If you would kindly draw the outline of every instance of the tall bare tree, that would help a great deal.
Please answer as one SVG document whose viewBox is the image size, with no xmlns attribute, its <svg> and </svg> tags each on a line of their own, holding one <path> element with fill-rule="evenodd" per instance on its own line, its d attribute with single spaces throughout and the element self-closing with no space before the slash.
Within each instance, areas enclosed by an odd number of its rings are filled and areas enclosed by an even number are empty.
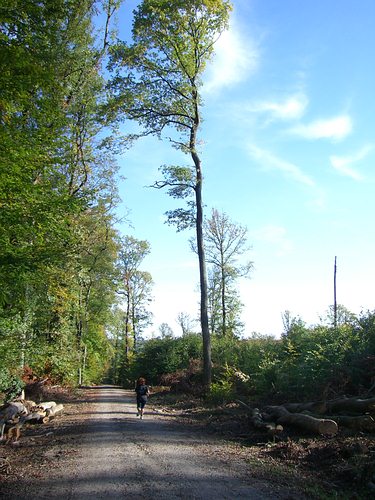
<svg viewBox="0 0 375 500">
<path fill-rule="evenodd" d="M 183 312 L 179 312 L 177 317 L 177 321 L 182 331 L 182 335 L 186 335 L 193 332 L 194 330 L 194 325 L 197 321 L 188 314 L 189 313 Z"/>
<path fill-rule="evenodd" d="M 217 209 L 213 209 L 210 218 L 205 223 L 204 228 L 204 232 L 207 262 L 212 265 L 210 285 L 210 291 L 212 306 L 217 310 L 219 309 L 221 316 L 221 331 L 223 336 L 227 335 L 229 331 L 228 326 L 228 309 L 231 314 L 232 332 L 233 334 L 234 317 L 233 313 L 238 315 L 239 303 L 237 295 L 231 288 L 235 281 L 242 277 L 249 277 L 251 271 L 253 267 L 253 263 L 250 260 L 243 263 L 239 262 L 240 257 L 247 252 L 250 248 L 247 243 L 247 228 L 231 221 L 228 215 L 224 213 L 219 213 Z M 220 308 L 214 299 L 220 296 Z"/>
<path fill-rule="evenodd" d="M 211 348 L 207 304 L 207 281 L 203 235 L 203 209 L 202 192 L 203 180 L 201 159 L 197 148 L 201 117 L 200 111 L 202 103 L 200 91 L 204 69 L 213 54 L 214 43 L 227 27 L 230 9 L 230 2 L 223 0 L 143 0 L 135 12 L 133 28 L 133 44 L 119 43 L 112 51 L 111 69 L 117 72 L 112 82 L 112 89 L 114 94 L 113 109 L 120 112 L 124 118 L 136 120 L 142 127 L 141 135 L 154 134 L 161 137 L 167 129 L 171 135 L 169 139 L 175 148 L 188 155 L 193 163 L 191 167 L 163 166 L 164 181 L 154 183 L 157 188 L 167 187 L 171 196 L 178 198 L 185 198 L 193 195 L 186 209 L 179 209 L 167 213 L 169 222 L 177 224 L 178 230 L 188 227 L 195 227 L 199 266 L 201 300 L 200 305 L 200 319 L 203 339 L 204 381 L 207 387 L 211 382 Z"/>
</svg>

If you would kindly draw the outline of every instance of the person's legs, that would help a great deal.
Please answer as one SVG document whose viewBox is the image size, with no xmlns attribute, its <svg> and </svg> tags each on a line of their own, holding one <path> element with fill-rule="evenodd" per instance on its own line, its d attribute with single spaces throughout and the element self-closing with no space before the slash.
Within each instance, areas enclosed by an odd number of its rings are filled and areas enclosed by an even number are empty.
<svg viewBox="0 0 375 500">
<path fill-rule="evenodd" d="M 142 403 L 141 399 L 137 398 L 137 415 L 136 415 L 137 417 L 141 415 L 141 407 Z"/>
<path fill-rule="evenodd" d="M 140 419 L 143 419 L 144 408 L 146 403 L 144 399 L 142 399 L 140 403 Z"/>
</svg>

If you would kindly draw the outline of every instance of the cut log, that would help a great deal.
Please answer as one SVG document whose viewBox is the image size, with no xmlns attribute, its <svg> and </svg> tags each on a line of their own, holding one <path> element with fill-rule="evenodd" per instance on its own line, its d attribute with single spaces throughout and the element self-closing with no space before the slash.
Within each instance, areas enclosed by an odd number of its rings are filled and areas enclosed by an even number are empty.
<svg viewBox="0 0 375 500">
<path fill-rule="evenodd" d="M 258 408 L 254 408 L 251 415 L 250 420 L 251 423 L 255 428 L 260 429 L 267 431 L 268 434 L 273 435 L 274 435 L 283 431 L 283 426 L 274 422 L 265 422 L 262 415 L 259 410 Z"/>
<path fill-rule="evenodd" d="M 17 443 L 20 436 L 21 430 L 24 424 L 44 424 L 49 423 L 50 419 L 62 413 L 64 408 L 62 404 L 58 404 L 54 402 L 47 402 L 37 405 L 32 401 L 28 401 L 24 400 L 20 401 L 16 400 L 4 405 L 0 408 L 0 441 L 6 440 L 8 444 L 14 437 L 15 439 L 14 443 Z"/>
<path fill-rule="evenodd" d="M 328 419 L 320 419 L 307 415 L 299 413 L 291 413 L 283 406 L 269 406 L 265 409 L 272 419 L 275 419 L 277 424 L 287 424 L 294 425 L 312 432 L 323 435 L 335 435 L 338 431 L 338 425 L 334 420 Z"/>
<path fill-rule="evenodd" d="M 335 400 L 327 401 L 327 409 L 330 414 L 335 414 L 343 412 L 348 413 L 363 413 L 370 412 L 375 413 L 375 397 L 367 399 L 362 399 L 353 397 L 355 398 L 340 398 Z"/>
<path fill-rule="evenodd" d="M 14 403 L 23 405 L 25 409 L 26 409 L 28 413 L 32 411 L 37 405 L 34 401 L 30 400 L 20 399 L 16 399 L 11 402 L 13 405 Z"/>
<path fill-rule="evenodd" d="M 37 412 L 33 412 L 26 416 L 22 417 L 21 422 L 23 423 L 21 424 L 28 422 L 26 423 L 35 424 L 42 424 L 45 417 L 45 415 L 41 415 L 41 414 Z"/>
<path fill-rule="evenodd" d="M 301 413 L 305 411 L 320 415 L 342 413 L 362 413 L 371 412 L 375 413 L 375 397 L 366 399 L 362 399 L 355 397 L 351 398 L 344 397 L 333 400 L 302 403 L 286 403 L 282 405 L 285 408 L 290 412 L 295 413 Z"/>
<path fill-rule="evenodd" d="M 57 405 L 51 408 L 47 408 L 46 411 L 46 416 L 50 418 L 53 418 L 58 415 L 62 413 L 64 409 L 64 406 L 61 404 L 57 404 Z"/>
<path fill-rule="evenodd" d="M 15 401 L 7 404 L 1 407 L 0 412 L 0 422 L 5 422 L 12 419 L 17 415 L 25 415 L 28 413 L 27 409 L 22 402 Z"/>
<path fill-rule="evenodd" d="M 53 401 L 49 401 L 51 402 L 42 402 L 38 404 L 38 407 L 43 409 L 46 410 L 54 407 L 57 406 L 57 403 Z"/>
<path fill-rule="evenodd" d="M 256 428 L 261 429 L 266 431 L 269 435 L 274 437 L 277 434 L 283 431 L 283 426 L 274 422 L 266 422 L 258 408 L 253 409 L 248 405 L 240 400 L 235 401 L 251 412 L 250 420 L 251 424 Z"/>
<path fill-rule="evenodd" d="M 334 420 L 338 425 L 342 426 L 358 431 L 364 431 L 371 432 L 375 431 L 375 422 L 374 418 L 370 415 L 362 415 L 360 416 L 330 416 L 330 419 Z"/>
<path fill-rule="evenodd" d="M 288 403 L 281 405 L 285 408 L 292 413 L 302 413 L 306 411 L 316 414 L 323 415 L 327 412 L 327 403 L 323 401 L 318 402 L 298 403 Z"/>
</svg>

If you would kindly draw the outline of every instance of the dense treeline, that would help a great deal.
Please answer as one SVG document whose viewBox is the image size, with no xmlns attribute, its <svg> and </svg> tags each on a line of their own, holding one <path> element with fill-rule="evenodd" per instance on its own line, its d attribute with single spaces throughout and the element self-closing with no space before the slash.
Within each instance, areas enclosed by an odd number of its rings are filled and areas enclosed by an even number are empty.
<svg viewBox="0 0 375 500">
<path fill-rule="evenodd" d="M 332 398 L 340 394 L 366 394 L 374 388 L 375 378 L 375 312 L 362 313 L 358 317 L 349 313 L 341 306 L 341 319 L 337 327 L 333 327 L 329 317 L 316 326 L 307 326 L 301 319 L 291 318 L 284 333 L 280 339 L 269 336 L 253 335 L 249 340 L 215 335 L 212 340 L 212 354 L 214 379 L 211 390 L 211 397 L 219 402 L 232 399 L 242 394 L 251 399 L 279 402 L 289 400 L 302 400 Z M 199 335 L 192 333 L 176 338 L 168 336 L 151 339 L 144 343 L 133 366 L 133 375 L 143 373 L 154 384 L 165 383 L 178 390 L 199 391 L 201 382 L 201 349 Z"/>
<path fill-rule="evenodd" d="M 99 140 L 103 126 L 98 113 L 99 106 L 104 98 L 104 81 L 99 73 L 107 42 L 107 29 L 94 38 L 93 19 L 98 13 L 99 4 L 90 0 L 51 0 L 43 2 L 12 0 L 0 8 L 0 85 L 1 89 L 0 108 L 0 248 L 0 386 L 7 386 L 22 366 L 29 365 L 36 371 L 65 382 L 77 383 L 78 372 L 84 370 L 87 381 L 99 379 L 107 368 L 102 361 L 108 358 L 111 347 L 105 335 L 105 329 L 115 296 L 116 280 L 117 237 L 114 227 L 113 209 L 116 202 L 115 178 L 116 169 L 111 153 L 102 148 Z M 109 17 L 113 8 L 109 2 L 104 8 Z"/>
</svg>

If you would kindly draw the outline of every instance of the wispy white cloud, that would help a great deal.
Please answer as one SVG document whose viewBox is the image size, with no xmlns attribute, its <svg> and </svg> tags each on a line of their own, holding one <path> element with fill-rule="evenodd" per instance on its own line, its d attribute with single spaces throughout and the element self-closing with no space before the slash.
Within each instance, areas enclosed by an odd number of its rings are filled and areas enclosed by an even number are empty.
<svg viewBox="0 0 375 500">
<path fill-rule="evenodd" d="M 248 111 L 258 113 L 265 113 L 270 114 L 271 118 L 285 120 L 292 120 L 301 118 L 305 112 L 308 104 L 308 98 L 303 94 L 297 94 L 289 97 L 282 101 L 275 101 L 269 100 L 252 103 L 247 107 Z"/>
<path fill-rule="evenodd" d="M 284 160 L 274 155 L 273 154 L 254 145 L 249 145 L 248 150 L 249 154 L 266 168 L 276 169 L 282 172 L 286 176 L 296 181 L 314 188 L 315 184 L 314 180 L 307 175 L 296 165 L 290 162 Z"/>
<path fill-rule="evenodd" d="M 351 155 L 347 156 L 338 156 L 334 155 L 330 156 L 330 161 L 333 168 L 343 175 L 347 176 L 359 181 L 364 179 L 363 175 L 353 168 L 352 166 L 367 157 L 369 153 L 373 150 L 374 146 L 375 145 L 369 144 L 360 149 L 359 151 Z"/>
<path fill-rule="evenodd" d="M 308 124 L 301 124 L 294 127 L 288 131 L 292 133 L 308 139 L 321 139 L 323 138 L 338 141 L 343 139 L 351 133 L 352 129 L 352 121 L 349 115 L 342 115 L 328 119 L 314 121 Z"/>
<path fill-rule="evenodd" d="M 272 245 L 275 249 L 276 255 L 281 256 L 288 254 L 293 250 L 293 245 L 291 241 L 287 237 L 287 232 L 284 227 L 270 224 L 252 232 L 251 235 L 254 240 L 266 243 Z"/>
<path fill-rule="evenodd" d="M 259 56 L 258 49 L 256 43 L 246 35 L 241 33 L 233 18 L 229 30 L 223 33 L 215 45 L 215 54 L 213 60 L 208 65 L 205 73 L 203 91 L 206 94 L 210 92 L 216 92 L 222 89 L 244 81 L 255 72 L 258 66 Z"/>
</svg>

